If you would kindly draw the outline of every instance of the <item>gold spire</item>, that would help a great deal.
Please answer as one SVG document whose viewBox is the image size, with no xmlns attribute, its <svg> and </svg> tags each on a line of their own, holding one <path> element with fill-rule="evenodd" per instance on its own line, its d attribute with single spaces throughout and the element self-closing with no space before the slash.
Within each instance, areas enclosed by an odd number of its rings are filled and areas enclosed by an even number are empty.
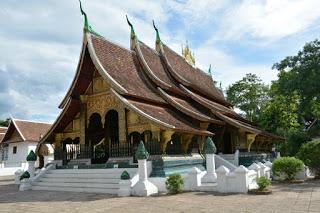
<svg viewBox="0 0 320 213">
<path fill-rule="evenodd" d="M 194 53 L 192 53 L 189 47 L 188 42 L 189 41 L 186 41 L 186 45 L 184 48 L 182 44 L 182 55 L 184 58 L 190 65 L 195 66 L 195 62 Z"/>
</svg>

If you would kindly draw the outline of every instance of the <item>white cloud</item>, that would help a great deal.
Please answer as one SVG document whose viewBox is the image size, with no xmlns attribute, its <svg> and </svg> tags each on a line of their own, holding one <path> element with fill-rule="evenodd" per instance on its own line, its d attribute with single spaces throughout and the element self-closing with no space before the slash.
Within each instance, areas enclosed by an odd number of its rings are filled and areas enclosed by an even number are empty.
<svg viewBox="0 0 320 213">
<path fill-rule="evenodd" d="M 271 66 L 267 65 L 259 64 L 251 64 L 239 62 L 233 57 L 224 53 L 213 46 L 206 45 L 199 48 L 195 50 L 196 54 L 196 59 L 198 60 L 197 64 L 203 71 L 207 71 L 210 63 L 212 66 L 213 79 L 218 82 L 222 82 L 222 86 L 226 87 L 243 77 L 248 73 L 253 73 L 260 77 L 264 82 L 269 83 L 277 78 L 277 71 L 271 69 Z"/>
<path fill-rule="evenodd" d="M 270 64 L 250 64 L 237 58 L 236 52 L 231 56 L 218 49 L 217 42 L 226 42 L 230 40 L 258 38 L 260 41 L 275 40 L 303 31 L 314 24 L 319 18 L 319 0 L 313 0 L 304 1 L 298 0 L 265 0 L 261 1 L 245 0 L 240 1 L 222 0 L 181 0 L 177 1 L 167 0 L 152 1 L 146 0 L 133 1 L 129 0 L 96 0 L 94 1 L 83 1 L 83 6 L 88 15 L 90 23 L 95 30 L 107 38 L 128 48 L 129 44 L 129 28 L 126 22 L 125 15 L 127 14 L 134 25 L 137 34 L 140 39 L 152 47 L 154 46 L 155 33 L 152 27 L 153 18 L 161 32 L 161 38 L 179 53 L 185 40 L 196 40 L 200 45 L 195 49 L 196 59 L 200 67 L 206 70 L 211 62 L 214 70 L 214 78 L 225 86 L 237 80 L 249 72 L 255 73 L 268 82 L 276 77 L 275 71 L 270 70 Z M 59 111 L 57 107 L 67 90 L 72 80 L 78 61 L 81 44 L 83 19 L 80 14 L 78 1 L 58 1 L 54 0 L 40 1 L 32 0 L 28 1 L 13 0 L 1 2 L 0 15 L 6 18 L 0 20 L 0 118 L 4 118 L 10 114 L 23 119 L 41 119 L 53 121 Z M 216 40 L 200 41 L 199 37 L 187 38 L 189 31 L 195 27 L 199 30 L 193 33 L 198 36 L 206 33 Z"/>
<path fill-rule="evenodd" d="M 316 0 L 266 0 L 262 1 L 250 0 L 245 0 L 240 3 L 234 5 L 230 11 L 225 13 L 220 24 L 220 28 L 218 32 L 218 37 L 222 39 L 233 40 L 237 40 L 246 36 L 250 36 L 257 39 L 264 39 L 270 41 L 278 40 L 282 38 L 305 30 L 312 25 L 315 21 L 319 20 L 320 16 L 319 7 L 320 9 L 320 1 Z"/>
<path fill-rule="evenodd" d="M 189 0 L 185 1 L 167 1 L 167 2 L 169 6 L 170 10 L 174 11 L 182 17 L 187 28 L 191 28 L 195 26 L 202 26 L 206 24 L 210 23 L 214 21 L 218 21 L 218 16 L 215 14 L 218 13 L 220 9 L 221 10 L 225 8 L 233 2 L 230 0 L 200 0 L 202 1 L 194 0 Z"/>
</svg>

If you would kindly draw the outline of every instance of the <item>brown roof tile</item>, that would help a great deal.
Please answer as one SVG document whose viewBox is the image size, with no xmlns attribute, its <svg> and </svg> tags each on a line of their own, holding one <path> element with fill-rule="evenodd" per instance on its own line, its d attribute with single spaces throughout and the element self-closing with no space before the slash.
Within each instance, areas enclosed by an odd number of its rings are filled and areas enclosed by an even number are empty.
<svg viewBox="0 0 320 213">
<path fill-rule="evenodd" d="M 0 127 L 0 134 L 3 133 L 5 133 L 7 131 L 7 127 Z"/>
<path fill-rule="evenodd" d="M 6 133 L 0 133 L 0 142 L 1 144 L 3 137 L 4 139 L 5 134 Z"/>
<path fill-rule="evenodd" d="M 42 123 L 33 121 L 29 121 L 13 119 L 13 121 L 18 131 L 24 139 L 24 140 L 31 141 L 39 141 L 41 135 L 44 136 L 50 128 L 51 126 L 51 124 L 46 123 Z"/>
<path fill-rule="evenodd" d="M 173 126 L 174 128 L 172 129 L 180 131 L 193 133 L 205 135 L 210 135 L 210 132 L 202 130 L 200 130 L 200 128 L 194 124 L 186 120 L 186 115 L 184 118 L 182 117 L 177 113 L 169 107 L 160 106 L 152 105 L 136 101 L 128 100 L 131 104 L 145 113 L 153 117 L 158 120 Z"/>
<path fill-rule="evenodd" d="M 174 71 L 181 76 L 190 83 L 191 83 L 196 90 L 201 93 L 212 97 L 216 99 L 221 101 L 226 102 L 226 101 L 221 91 L 215 87 L 214 83 L 211 77 L 199 69 L 193 67 L 186 62 L 182 57 L 172 50 L 167 46 L 163 44 L 163 46 L 164 54 L 169 63 Z"/>
<path fill-rule="evenodd" d="M 165 66 L 162 61 L 159 54 L 154 50 L 149 47 L 143 43 L 141 42 L 139 42 L 140 47 L 144 58 L 151 70 L 157 78 L 164 82 L 176 90 L 180 90 L 177 85 L 177 82 L 173 79 L 165 68 Z M 162 85 L 157 85 L 160 86 Z"/>
<path fill-rule="evenodd" d="M 127 49 L 121 47 L 100 37 L 92 36 L 92 41 L 95 52 L 99 60 L 104 68 L 113 79 L 119 84 L 127 90 L 130 95 L 159 102 L 164 102 L 145 82 L 146 80 L 141 67 L 136 56 L 134 52 Z"/>
</svg>

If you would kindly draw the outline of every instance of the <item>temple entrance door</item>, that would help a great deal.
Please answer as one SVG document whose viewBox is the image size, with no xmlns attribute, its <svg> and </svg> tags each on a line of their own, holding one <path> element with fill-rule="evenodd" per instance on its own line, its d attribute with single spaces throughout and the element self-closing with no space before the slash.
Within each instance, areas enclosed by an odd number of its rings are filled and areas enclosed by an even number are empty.
<svg viewBox="0 0 320 213">
<path fill-rule="evenodd" d="M 91 163 L 93 164 L 97 164 L 106 162 L 106 154 L 107 150 L 104 141 L 104 131 L 102 123 L 100 114 L 96 113 L 94 113 L 90 116 L 88 130 L 88 143 L 90 144 L 85 144 L 90 147 L 91 153 Z"/>
<path fill-rule="evenodd" d="M 224 135 L 223 140 L 224 138 L 223 143 L 224 141 L 223 146 L 224 150 L 223 151 L 224 154 L 232 154 L 232 147 L 231 134 L 228 132 L 227 131 Z"/>
<path fill-rule="evenodd" d="M 139 132 L 132 132 L 129 136 L 129 140 L 131 144 L 133 157 L 133 162 L 136 163 L 137 163 L 137 159 L 135 158 L 135 154 L 139 144 L 141 140 L 141 136 Z"/>
<path fill-rule="evenodd" d="M 106 115 L 105 118 L 105 145 L 107 150 L 106 154 L 106 158 L 105 160 L 107 161 L 109 157 L 109 151 L 111 150 L 115 150 L 111 147 L 119 147 L 119 119 L 118 112 L 115 110 L 109 110 Z"/>
<path fill-rule="evenodd" d="M 181 136 L 177 134 L 173 134 L 170 141 L 167 144 L 166 150 L 166 154 L 171 155 L 176 155 L 183 154 L 181 144 Z"/>
</svg>

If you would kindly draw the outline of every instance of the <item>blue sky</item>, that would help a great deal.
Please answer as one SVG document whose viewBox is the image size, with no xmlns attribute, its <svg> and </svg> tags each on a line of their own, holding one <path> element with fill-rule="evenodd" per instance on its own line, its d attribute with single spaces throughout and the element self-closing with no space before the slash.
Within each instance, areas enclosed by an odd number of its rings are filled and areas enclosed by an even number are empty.
<svg viewBox="0 0 320 213">
<path fill-rule="evenodd" d="M 221 82 L 224 88 L 243 77 L 247 73 L 255 73 L 267 83 L 276 78 L 277 72 L 271 69 L 272 65 L 289 55 L 294 55 L 307 42 L 320 37 L 320 0 L 175 0 L 139 0 L 135 1 L 127 0 L 82 0 L 84 8 L 94 29 L 106 38 L 129 48 L 129 29 L 124 15 L 128 14 L 139 38 L 153 48 L 155 35 L 152 25 L 153 18 L 160 31 L 161 39 L 180 54 L 181 46 L 187 39 L 196 59 L 196 65 L 206 71 L 211 63 L 213 68 L 213 76 L 216 81 Z M 60 1 L 56 0 L 31 0 L 25 1 L 11 0 L 1 2 L 0 17 L 0 118 L 5 118 L 11 116 L 22 119 L 28 119 L 53 122 L 59 113 L 58 105 L 69 87 L 75 73 L 81 47 L 83 19 L 79 10 L 79 4 L 77 0 Z"/>
</svg>

